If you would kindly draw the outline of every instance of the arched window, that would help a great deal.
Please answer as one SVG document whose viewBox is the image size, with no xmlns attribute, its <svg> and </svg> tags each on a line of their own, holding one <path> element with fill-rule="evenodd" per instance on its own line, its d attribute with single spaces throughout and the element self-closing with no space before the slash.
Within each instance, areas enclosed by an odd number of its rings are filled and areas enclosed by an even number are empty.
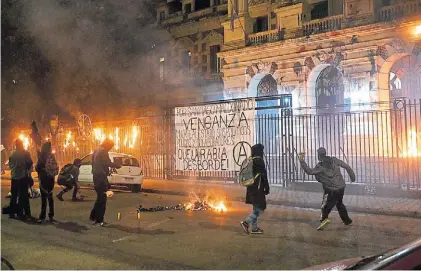
<svg viewBox="0 0 421 271">
<path fill-rule="evenodd" d="M 340 105 L 344 103 L 344 88 L 342 74 L 335 66 L 330 66 L 322 70 L 316 81 L 316 102 L 318 107 L 327 108 L 332 108 L 336 105 Z"/>
<path fill-rule="evenodd" d="M 277 83 L 275 79 L 274 79 L 272 75 L 268 74 L 262 78 L 257 87 L 257 95 L 260 96 L 266 96 L 277 95 Z"/>
<path fill-rule="evenodd" d="M 408 55 L 400 59 L 393 65 L 389 74 L 389 84 L 390 96 L 393 100 L 393 98 L 421 99 L 421 63 L 416 57 L 412 55 Z"/>
</svg>

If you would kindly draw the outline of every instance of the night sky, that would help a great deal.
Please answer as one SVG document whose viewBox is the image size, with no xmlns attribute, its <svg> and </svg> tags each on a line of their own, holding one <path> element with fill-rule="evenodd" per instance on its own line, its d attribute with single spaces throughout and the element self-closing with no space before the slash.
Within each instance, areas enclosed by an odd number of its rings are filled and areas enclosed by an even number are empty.
<svg viewBox="0 0 421 271">
<path fill-rule="evenodd" d="M 150 105 L 162 87 L 158 82 L 159 70 L 151 65 L 150 61 L 154 61 L 154 44 L 168 44 L 169 36 L 165 30 L 157 29 L 155 22 L 155 4 L 159 1 L 147 0 L 100 0 L 96 1 L 44 0 L 37 1 L 13 0 L 2 0 L 2 91 L 1 95 L 2 133 L 2 140 L 6 141 L 13 128 L 28 128 L 32 119 L 37 120 L 41 126 L 46 125 L 52 114 L 59 114 L 62 121 L 71 122 L 82 113 L 88 114 L 93 120 L 114 119 L 124 115 L 128 117 L 133 110 L 145 105 Z"/>
</svg>

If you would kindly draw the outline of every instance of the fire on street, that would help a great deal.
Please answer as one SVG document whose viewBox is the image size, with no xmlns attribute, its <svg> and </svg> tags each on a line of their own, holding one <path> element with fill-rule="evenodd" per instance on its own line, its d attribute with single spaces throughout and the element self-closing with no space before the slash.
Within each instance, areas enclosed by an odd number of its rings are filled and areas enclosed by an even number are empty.
<svg viewBox="0 0 421 271">
<path fill-rule="evenodd" d="M 137 194 L 118 192 L 108 202 L 106 220 L 112 224 L 108 227 L 101 228 L 92 225 L 88 219 L 89 211 L 95 197 L 93 190 L 85 189 L 81 192 L 86 196 L 85 202 L 56 202 L 56 210 L 59 223 L 55 225 L 48 224 L 42 225 L 28 224 L 2 216 L 2 256 L 6 259 L 17 269 L 262 269 L 298 269 L 342 259 L 379 253 L 391 248 L 402 245 L 419 237 L 419 220 L 386 216 L 365 215 L 350 213 L 355 222 L 350 228 L 342 225 L 337 214 L 332 213 L 332 224 L 323 232 L 316 231 L 319 213 L 315 211 L 276 207 L 271 205 L 262 217 L 260 226 L 265 230 L 265 234 L 260 236 L 246 236 L 238 223 L 249 213 L 249 206 L 238 202 L 226 202 L 228 211 L 223 213 L 211 211 L 183 211 L 169 210 L 161 212 L 141 212 L 138 220 L 136 209 L 140 204 L 146 207 L 161 206 L 174 206 L 182 202 L 189 202 L 191 197 L 150 194 Z M 37 215 L 40 209 L 40 199 L 32 199 L 31 204 L 32 214 Z M 9 188 L 3 183 L 1 196 L 4 200 Z"/>
</svg>

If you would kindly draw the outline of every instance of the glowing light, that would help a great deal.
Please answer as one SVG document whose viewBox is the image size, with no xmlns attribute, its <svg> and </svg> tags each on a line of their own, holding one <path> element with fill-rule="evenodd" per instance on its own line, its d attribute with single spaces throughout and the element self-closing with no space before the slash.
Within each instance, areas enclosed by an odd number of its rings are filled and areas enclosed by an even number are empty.
<svg viewBox="0 0 421 271">
<path fill-rule="evenodd" d="M 415 30 L 415 34 L 417 35 L 421 34 L 421 25 L 417 25 L 419 26 L 416 26 Z"/>
<path fill-rule="evenodd" d="M 419 150 L 418 152 L 417 139 L 417 134 L 415 130 L 409 130 L 408 133 L 408 139 L 407 146 L 407 150 L 402 153 L 402 156 L 405 157 L 421 157 L 421 153 Z"/>
<path fill-rule="evenodd" d="M 129 148 L 134 148 L 136 139 L 138 134 L 137 128 L 138 127 L 134 126 L 132 128 L 132 138 L 129 143 Z"/>
<path fill-rule="evenodd" d="M 29 139 L 29 137 L 24 135 L 25 134 L 20 134 L 18 138 L 23 142 L 24 149 L 27 150 L 28 150 L 30 144 Z"/>
<path fill-rule="evenodd" d="M 72 135 L 71 131 L 69 131 L 66 136 L 64 146 L 64 148 L 67 148 L 70 144 L 71 137 Z"/>
<path fill-rule="evenodd" d="M 96 128 L 94 130 L 93 128 L 94 134 L 94 136 L 96 140 L 101 142 L 105 140 L 106 136 L 105 135 L 102 131 L 102 129 Z"/>
<path fill-rule="evenodd" d="M 208 203 L 214 211 L 221 212 L 226 212 L 228 210 L 224 203 L 221 201 L 215 205 L 211 203 Z"/>
<path fill-rule="evenodd" d="M 119 148 L 119 140 L 120 142 L 119 133 L 119 129 L 117 126 L 115 129 L 115 149 L 118 150 Z"/>
</svg>

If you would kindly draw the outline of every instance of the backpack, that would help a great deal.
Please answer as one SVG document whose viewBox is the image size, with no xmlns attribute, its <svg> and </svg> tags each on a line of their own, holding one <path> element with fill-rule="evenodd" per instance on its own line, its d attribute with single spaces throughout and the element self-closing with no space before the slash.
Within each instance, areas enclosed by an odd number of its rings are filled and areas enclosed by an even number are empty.
<svg viewBox="0 0 421 271">
<path fill-rule="evenodd" d="M 74 177 L 71 173 L 71 171 L 74 165 L 72 164 L 67 164 L 61 169 L 57 179 L 57 183 L 60 185 L 66 186 L 73 183 Z"/>
<path fill-rule="evenodd" d="M 253 170 L 253 160 L 261 157 L 249 157 L 243 161 L 241 165 L 240 170 L 238 177 L 238 182 L 242 185 L 246 187 L 254 185 L 258 178 L 260 182 L 260 173 L 254 175 Z"/>
</svg>

